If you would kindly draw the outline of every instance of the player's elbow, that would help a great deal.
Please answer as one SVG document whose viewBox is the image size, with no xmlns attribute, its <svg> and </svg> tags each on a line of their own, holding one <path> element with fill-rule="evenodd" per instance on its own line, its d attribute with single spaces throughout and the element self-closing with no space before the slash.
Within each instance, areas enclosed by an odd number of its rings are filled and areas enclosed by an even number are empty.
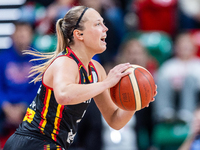
<svg viewBox="0 0 200 150">
<path fill-rule="evenodd" d="M 59 93 L 59 94 L 55 96 L 55 98 L 58 104 L 63 105 L 69 105 L 71 102 L 73 98 L 71 98 L 73 97 L 69 95 L 64 93 Z"/>
<path fill-rule="evenodd" d="M 119 130 L 123 128 L 124 126 L 124 125 L 113 123 L 108 123 L 108 125 L 112 128 L 116 130 Z"/>
<path fill-rule="evenodd" d="M 119 130 L 123 128 L 123 126 L 113 126 L 110 128 L 116 129 L 114 130 Z"/>
</svg>

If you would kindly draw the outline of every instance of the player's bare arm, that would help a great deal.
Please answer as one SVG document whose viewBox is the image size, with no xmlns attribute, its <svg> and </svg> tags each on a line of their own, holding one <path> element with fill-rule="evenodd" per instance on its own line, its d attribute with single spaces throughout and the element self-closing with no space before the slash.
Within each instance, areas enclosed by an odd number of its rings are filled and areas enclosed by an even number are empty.
<svg viewBox="0 0 200 150">
<path fill-rule="evenodd" d="M 112 101 L 110 96 L 109 89 L 107 89 L 100 94 L 94 97 L 95 102 L 97 106 L 101 112 L 103 116 L 106 121 L 112 128 L 117 129 L 117 130 L 122 128 L 132 117 L 135 112 L 136 111 L 125 111 L 117 107 Z M 128 63 L 127 66 L 128 67 L 121 68 L 123 66 L 118 66 L 115 68 L 113 68 L 107 76 L 105 71 L 103 67 L 97 62 L 94 62 L 95 66 L 98 71 L 99 75 L 99 81 L 111 80 L 115 80 L 115 76 L 119 76 L 115 74 L 118 74 L 120 71 L 120 67 L 122 72 L 128 68 L 129 67 L 130 67 Z"/>
</svg>

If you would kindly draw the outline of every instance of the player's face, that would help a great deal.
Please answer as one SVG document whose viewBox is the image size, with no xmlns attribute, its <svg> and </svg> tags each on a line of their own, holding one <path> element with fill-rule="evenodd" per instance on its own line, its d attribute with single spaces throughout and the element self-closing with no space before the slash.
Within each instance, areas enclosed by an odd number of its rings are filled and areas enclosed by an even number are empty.
<svg viewBox="0 0 200 150">
<path fill-rule="evenodd" d="M 85 28 L 83 32 L 84 42 L 86 47 L 91 49 L 96 51 L 94 52 L 96 53 L 102 53 L 106 48 L 106 44 L 105 40 L 107 36 L 106 31 L 107 33 L 108 29 L 105 25 L 104 26 L 103 19 L 100 15 L 96 10 L 90 8 L 86 11 L 85 16 L 86 17 L 88 21 L 85 22 L 84 26 Z"/>
</svg>

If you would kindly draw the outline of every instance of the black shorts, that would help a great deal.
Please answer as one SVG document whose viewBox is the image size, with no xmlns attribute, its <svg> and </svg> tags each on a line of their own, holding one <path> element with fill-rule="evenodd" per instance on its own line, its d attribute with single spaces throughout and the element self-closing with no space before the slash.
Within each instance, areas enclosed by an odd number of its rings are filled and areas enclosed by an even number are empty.
<svg viewBox="0 0 200 150">
<path fill-rule="evenodd" d="M 67 150 L 65 149 L 53 142 L 45 140 L 38 139 L 34 137 L 21 135 L 14 133 L 7 141 L 3 149 L 4 150 Z"/>
</svg>

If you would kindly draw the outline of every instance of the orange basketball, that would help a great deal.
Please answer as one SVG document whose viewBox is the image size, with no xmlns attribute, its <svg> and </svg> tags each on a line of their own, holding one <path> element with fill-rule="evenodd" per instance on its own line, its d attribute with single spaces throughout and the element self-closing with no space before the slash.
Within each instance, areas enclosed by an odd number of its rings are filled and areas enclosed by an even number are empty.
<svg viewBox="0 0 200 150">
<path fill-rule="evenodd" d="M 141 109 L 147 106 L 153 98 L 155 89 L 155 83 L 153 78 L 150 72 L 146 69 L 145 68 L 138 65 L 131 65 L 133 66 L 125 71 L 131 71 L 132 73 L 126 76 L 122 77 L 120 81 L 113 87 L 110 90 L 110 94 L 113 101 L 118 107 L 124 110 L 128 110 L 131 111 L 136 110 L 136 111 Z"/>
</svg>

